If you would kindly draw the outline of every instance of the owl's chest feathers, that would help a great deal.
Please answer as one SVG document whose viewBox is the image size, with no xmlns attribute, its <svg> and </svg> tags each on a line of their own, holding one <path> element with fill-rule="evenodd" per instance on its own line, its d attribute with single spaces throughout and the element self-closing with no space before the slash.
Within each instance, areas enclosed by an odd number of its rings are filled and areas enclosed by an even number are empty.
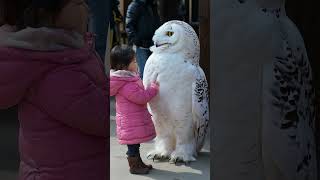
<svg viewBox="0 0 320 180">
<path fill-rule="evenodd" d="M 163 77 L 169 77 L 175 79 L 182 75 L 186 73 L 189 74 L 188 72 L 193 65 L 186 60 L 182 54 L 178 53 L 176 54 L 164 54 L 154 56 L 152 60 L 152 66 L 156 67 L 155 69 L 160 76 Z"/>
<path fill-rule="evenodd" d="M 160 91 L 159 96 L 162 99 L 157 102 L 163 104 L 167 107 L 171 107 L 176 109 L 177 104 L 173 104 L 172 105 L 173 101 L 178 103 L 182 99 L 186 100 L 191 97 L 192 83 L 194 79 L 194 68 L 192 64 L 187 62 L 186 64 L 181 57 L 180 59 L 176 58 L 177 59 L 168 59 L 161 61 L 161 67 L 157 71 L 158 76 L 157 80 L 159 81 L 160 85 Z M 160 58 L 156 60 L 161 60 Z"/>
</svg>

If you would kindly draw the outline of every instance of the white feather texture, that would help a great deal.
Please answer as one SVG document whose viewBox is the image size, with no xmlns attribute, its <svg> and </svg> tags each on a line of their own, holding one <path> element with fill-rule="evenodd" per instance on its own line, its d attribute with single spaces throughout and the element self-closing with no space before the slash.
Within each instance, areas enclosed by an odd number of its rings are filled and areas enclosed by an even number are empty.
<svg viewBox="0 0 320 180">
<path fill-rule="evenodd" d="M 154 81 L 158 81 L 160 85 L 159 93 L 149 104 L 149 110 L 152 115 L 157 134 L 154 150 L 149 153 L 148 156 L 156 159 L 169 158 L 173 161 L 182 161 L 186 162 L 195 161 L 197 154 L 201 149 L 203 145 L 208 126 L 209 115 L 208 104 L 208 87 L 205 75 L 199 64 L 200 45 L 197 35 L 190 25 L 184 22 L 178 21 L 169 21 L 160 27 L 155 33 L 153 40 L 155 45 L 151 49 L 153 53 L 146 62 L 143 79 L 144 85 L 147 86 Z"/>
</svg>

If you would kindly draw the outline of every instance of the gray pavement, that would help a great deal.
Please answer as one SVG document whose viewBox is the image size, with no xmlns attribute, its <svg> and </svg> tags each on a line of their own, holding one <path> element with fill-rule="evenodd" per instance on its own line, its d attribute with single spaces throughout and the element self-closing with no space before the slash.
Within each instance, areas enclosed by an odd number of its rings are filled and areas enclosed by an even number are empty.
<svg viewBox="0 0 320 180">
<path fill-rule="evenodd" d="M 17 178 L 19 164 L 18 141 L 18 133 L 19 127 L 18 129 L 19 124 L 17 118 L 16 113 L 12 108 L 8 110 L 0 110 L 0 180 L 16 180 Z"/>
<path fill-rule="evenodd" d="M 111 98 L 110 110 L 111 112 L 110 133 L 111 131 L 110 144 L 110 180 L 210 180 L 210 149 L 209 138 L 206 139 L 206 142 L 204 147 L 196 161 L 187 166 L 183 164 L 179 164 L 175 165 L 168 162 L 162 162 L 147 160 L 145 156 L 153 147 L 153 142 L 146 143 L 141 145 L 141 151 L 142 159 L 147 163 L 153 165 L 154 169 L 147 175 L 133 175 L 129 173 L 129 169 L 126 157 L 126 146 L 120 145 L 117 141 L 115 130 L 115 111 L 114 98 Z"/>
<path fill-rule="evenodd" d="M 183 164 L 178 164 L 177 166 L 168 162 L 152 162 L 151 160 L 147 160 L 145 156 L 141 156 L 145 162 L 153 165 L 155 169 L 151 171 L 149 175 L 130 175 L 128 165 L 126 158 L 126 146 L 120 145 L 118 144 L 115 131 L 115 123 L 114 119 L 115 113 L 114 98 L 111 98 L 111 104 L 110 108 L 111 114 L 110 128 L 111 132 L 110 143 L 110 169 L 111 174 L 110 176 L 110 180 L 192 180 L 210 180 L 210 148 L 209 139 L 207 138 L 205 145 L 196 162 L 194 162 L 187 166 Z M 19 162 L 18 154 L 17 137 L 18 123 L 16 123 L 10 122 L 3 122 L 0 127 L 0 139 L 2 143 L 0 149 L 0 180 L 16 180 L 18 175 L 18 160 Z M 149 142 L 141 145 L 141 154 L 144 155 L 153 148 L 153 142 Z"/>
<path fill-rule="evenodd" d="M 17 180 L 18 178 L 18 176 L 17 171 L 0 171 L 0 179 L 3 180 Z"/>
</svg>

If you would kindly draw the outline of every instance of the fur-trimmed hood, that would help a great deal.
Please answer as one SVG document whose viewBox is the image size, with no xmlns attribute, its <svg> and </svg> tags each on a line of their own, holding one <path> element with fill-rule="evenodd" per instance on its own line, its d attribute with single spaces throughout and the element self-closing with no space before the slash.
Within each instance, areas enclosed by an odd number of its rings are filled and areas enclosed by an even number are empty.
<svg viewBox="0 0 320 180">
<path fill-rule="evenodd" d="M 11 25 L 6 24 L 1 26 L 0 27 L 0 45 L 2 41 L 3 42 L 8 36 L 16 31 L 16 27 L 15 26 L 11 26 Z"/>
<path fill-rule="evenodd" d="M 84 47 L 85 44 L 83 36 L 75 32 L 67 31 L 60 29 L 55 29 L 43 27 L 41 28 L 31 28 L 29 27 L 17 32 L 8 32 L 5 37 L 0 37 L 1 41 L 0 42 L 0 46 L 16 48 L 38 51 L 57 51 L 66 49 L 71 48 L 76 49 Z"/>
<path fill-rule="evenodd" d="M 107 179 L 106 171 L 107 165 L 105 160 L 109 155 L 104 151 L 109 139 L 108 133 L 109 129 L 109 110 L 107 80 L 101 60 L 95 55 L 94 46 L 89 42 L 81 45 L 82 38 L 65 33 L 59 30 L 54 32 L 46 29 L 29 29 L 10 33 L 10 37 L 5 42 L 1 40 L 0 53 L 0 109 L 6 109 L 15 105 L 19 105 L 19 113 L 20 131 L 23 135 L 19 137 L 21 163 L 20 161 L 19 179 L 29 180 L 34 179 L 46 180 L 51 179 L 82 180 L 94 180 Z M 62 36 L 68 36 L 63 41 Z"/>
<path fill-rule="evenodd" d="M 110 72 L 110 76 L 117 77 L 127 78 L 139 76 L 138 73 L 133 72 L 125 70 L 115 70 L 111 69 Z"/>
<path fill-rule="evenodd" d="M 116 70 L 110 70 L 110 95 L 112 96 L 116 94 L 123 86 L 129 82 L 135 82 L 140 80 L 139 74 L 137 73 L 132 72 L 124 70 L 120 70 L 114 71 Z"/>
</svg>

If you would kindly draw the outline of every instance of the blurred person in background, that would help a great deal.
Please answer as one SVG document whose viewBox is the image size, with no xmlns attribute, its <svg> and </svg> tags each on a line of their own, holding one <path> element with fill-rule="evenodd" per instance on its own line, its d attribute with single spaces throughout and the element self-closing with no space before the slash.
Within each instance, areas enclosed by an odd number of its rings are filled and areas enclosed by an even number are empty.
<svg viewBox="0 0 320 180">
<path fill-rule="evenodd" d="M 108 34 L 110 26 L 110 21 L 112 17 L 112 6 L 113 0 L 87 0 L 88 5 L 90 10 L 89 23 L 89 31 L 95 34 L 96 45 L 95 46 L 96 50 L 100 56 L 104 63 L 105 61 Z"/>
<path fill-rule="evenodd" d="M 153 44 L 152 38 L 155 32 L 161 25 L 160 19 L 157 8 L 157 4 L 156 0 L 133 0 L 128 7 L 126 18 L 126 31 L 128 35 L 129 45 L 135 45 L 136 47 L 137 60 L 139 68 L 141 79 L 143 78 L 143 73 L 145 64 L 148 58 L 151 54 L 151 51 L 149 49 Z"/>
</svg>

